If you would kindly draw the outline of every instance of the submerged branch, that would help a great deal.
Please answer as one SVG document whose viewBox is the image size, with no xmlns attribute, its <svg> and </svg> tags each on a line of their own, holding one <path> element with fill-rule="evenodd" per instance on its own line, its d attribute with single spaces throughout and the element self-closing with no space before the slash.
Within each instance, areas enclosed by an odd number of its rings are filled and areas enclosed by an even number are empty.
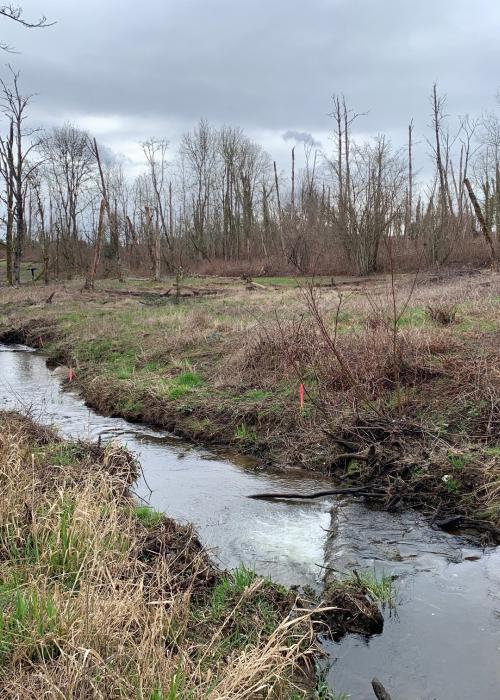
<svg viewBox="0 0 500 700">
<path fill-rule="evenodd" d="M 309 494 L 293 493 L 268 493 L 254 494 L 247 496 L 247 498 L 264 500 L 279 499 L 313 499 L 333 495 L 341 495 L 345 494 L 350 495 L 354 494 L 363 495 L 374 495 L 374 491 L 369 490 L 366 486 L 356 486 L 358 487 L 339 488 L 310 493 Z"/>
</svg>

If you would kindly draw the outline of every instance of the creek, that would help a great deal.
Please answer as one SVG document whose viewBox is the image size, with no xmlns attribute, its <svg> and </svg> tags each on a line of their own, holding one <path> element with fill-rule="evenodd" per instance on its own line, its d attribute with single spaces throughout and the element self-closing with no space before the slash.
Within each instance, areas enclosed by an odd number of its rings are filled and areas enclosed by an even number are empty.
<svg viewBox="0 0 500 700">
<path fill-rule="evenodd" d="M 396 700 L 500 700 L 500 548 L 483 550 L 473 546 L 463 538 L 432 529 L 421 516 L 412 511 L 394 515 L 370 509 L 354 498 L 331 498 L 308 501 L 262 501 L 245 498 L 251 493 L 276 491 L 309 492 L 331 488 L 330 480 L 298 469 L 276 474 L 260 470 L 256 462 L 235 453 L 211 451 L 189 444 L 163 431 L 121 419 L 102 416 L 87 407 L 78 395 L 61 387 L 61 371 L 48 368 L 44 357 L 24 346 L 0 345 L 0 409 L 28 412 L 36 421 L 55 425 L 66 438 L 117 440 L 128 447 L 140 460 L 143 473 L 135 485 L 136 496 L 179 521 L 193 523 L 203 543 L 222 567 L 232 568 L 241 563 L 284 584 L 315 587 L 319 591 L 326 577 L 356 569 L 394 576 L 396 606 L 385 611 L 384 633 L 367 639 L 351 634 L 338 643 L 325 642 L 327 680 L 337 693 L 345 692 L 354 700 L 374 700 L 370 680 L 376 675 Z"/>
</svg>

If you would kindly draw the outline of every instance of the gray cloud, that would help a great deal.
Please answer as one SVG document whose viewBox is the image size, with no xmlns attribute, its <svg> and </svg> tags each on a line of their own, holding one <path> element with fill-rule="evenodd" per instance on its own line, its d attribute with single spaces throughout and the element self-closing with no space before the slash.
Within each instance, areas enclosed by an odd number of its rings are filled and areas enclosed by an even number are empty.
<svg viewBox="0 0 500 700">
<path fill-rule="evenodd" d="M 309 132 L 292 130 L 287 130 L 282 136 L 283 140 L 288 141 L 292 140 L 298 143 L 302 143 L 305 145 L 315 147 L 321 147 L 321 142 L 314 139 L 313 135 Z"/>
<path fill-rule="evenodd" d="M 50 29 L 27 31 L 10 23 L 0 22 L 0 37 L 22 53 L 5 57 L 21 70 L 25 91 L 38 93 L 32 108 L 33 117 L 44 123 L 83 119 L 109 147 L 132 154 L 132 144 L 153 135 L 168 137 L 174 145 L 183 129 L 192 127 L 201 116 L 217 123 L 239 124 L 250 133 L 263 133 L 268 148 L 283 149 L 282 132 L 314 134 L 325 144 L 330 127 L 331 95 L 343 92 L 355 111 L 368 112 L 354 127 L 363 133 L 387 132 L 395 143 L 403 142 L 407 123 L 414 117 L 416 133 L 423 134 L 429 122 L 428 94 L 435 79 L 448 95 L 448 114 L 465 114 L 495 108 L 495 94 L 500 80 L 499 3 L 484 2 L 479 13 L 468 0 L 422 0 L 418 3 L 406 0 L 257 0 L 247 3 L 227 0 L 153 0 L 140 4 L 131 0 L 87 0 L 73 3 L 66 0 L 23 0 L 26 17 L 44 14 L 58 24 Z"/>
</svg>

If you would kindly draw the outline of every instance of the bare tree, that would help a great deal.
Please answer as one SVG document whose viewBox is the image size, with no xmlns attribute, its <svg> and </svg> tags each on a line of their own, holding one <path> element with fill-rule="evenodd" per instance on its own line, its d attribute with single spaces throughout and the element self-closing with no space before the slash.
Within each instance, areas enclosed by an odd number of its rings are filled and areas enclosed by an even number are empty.
<svg viewBox="0 0 500 700">
<path fill-rule="evenodd" d="M 13 247 L 13 279 L 15 284 L 20 284 L 20 273 L 25 234 L 25 184 L 33 171 L 40 163 L 29 161 L 29 155 L 39 146 L 40 140 L 34 137 L 40 130 L 27 128 L 24 123 L 27 117 L 26 111 L 28 107 L 32 96 L 21 94 L 19 86 L 19 73 L 10 68 L 12 82 L 9 86 L 4 80 L 0 78 L 0 103 L 5 114 L 13 126 L 13 142 L 11 147 L 4 144 L 3 151 L 7 156 L 8 161 L 7 166 L 9 170 L 13 188 L 14 216 L 16 227 L 15 241 Z"/>
<path fill-rule="evenodd" d="M 95 174 L 95 156 L 91 149 L 89 135 L 72 124 L 66 124 L 61 127 L 56 127 L 41 141 L 40 150 L 44 158 L 44 164 L 50 184 L 54 204 L 60 216 L 60 227 L 64 252 L 70 271 L 82 266 L 78 259 L 79 223 L 79 218 L 87 202 L 82 203 L 82 192 Z"/>
<path fill-rule="evenodd" d="M 156 221 L 153 225 L 153 218 L 150 211 L 146 212 L 146 223 L 149 234 L 153 231 L 154 242 L 151 248 L 153 263 L 153 278 L 158 282 L 161 278 L 161 238 L 162 234 L 171 252 L 173 245 L 170 234 L 170 228 L 167 223 L 167 211 L 172 211 L 167 201 L 167 194 L 166 171 L 167 166 L 166 155 L 168 147 L 168 141 L 151 138 L 141 144 L 149 169 L 149 176 L 154 196 L 154 206 L 156 214 Z"/>
<path fill-rule="evenodd" d="M 13 21 L 21 25 L 26 28 L 32 29 L 33 28 L 44 28 L 52 26 L 56 23 L 53 22 L 49 22 L 45 16 L 41 16 L 38 20 L 32 21 L 28 20 L 23 17 L 23 10 L 20 6 L 9 4 L 7 5 L 0 5 L 0 16 Z M 5 51 L 12 52 L 13 48 L 8 44 L 4 42 L 0 42 L 0 49 Z"/>
<path fill-rule="evenodd" d="M 14 190 L 13 167 L 14 127 L 13 120 L 10 119 L 8 135 L 5 139 L 0 139 L 0 171 L 5 183 L 5 194 L 1 197 L 5 208 L 5 214 L 4 221 L 6 228 L 6 275 L 8 284 L 13 285 L 13 235 L 14 213 Z"/>
<path fill-rule="evenodd" d="M 360 115 L 348 109 L 344 98 L 335 97 L 333 115 L 335 124 L 334 139 L 336 150 L 335 156 L 328 161 L 334 182 L 335 201 L 330 213 L 333 234 L 343 247 L 347 257 L 356 267 L 358 272 L 365 275 L 375 271 L 380 243 L 383 236 L 389 233 L 402 209 L 403 181 L 403 163 L 399 153 L 393 153 L 386 137 L 378 136 L 373 143 L 359 144 L 351 138 L 351 126 Z"/>
<path fill-rule="evenodd" d="M 49 235 L 47 229 L 46 221 L 45 204 L 43 194 L 43 183 L 41 175 L 41 170 L 40 168 L 32 172 L 30 179 L 30 187 L 35 197 L 37 211 L 39 234 L 39 239 L 42 246 L 43 266 L 43 273 L 45 286 L 49 283 L 49 267 L 50 263 L 49 242 Z"/>
<path fill-rule="evenodd" d="M 85 281 L 84 289 L 93 291 L 94 287 L 95 278 L 100 258 L 104 235 L 105 221 L 106 203 L 104 199 L 102 199 L 100 205 L 96 237 L 93 255 Z"/>
<path fill-rule="evenodd" d="M 413 134 L 414 128 L 413 119 L 409 122 L 408 131 L 408 174 L 407 197 L 407 201 L 405 223 L 405 235 L 411 236 L 412 230 L 413 202 L 413 185 L 414 187 L 413 178 Z"/>
<path fill-rule="evenodd" d="M 124 281 L 121 261 L 120 246 L 118 223 L 117 217 L 112 213 L 109 195 L 100 154 L 95 137 L 90 145 L 96 160 L 98 168 L 100 188 L 102 197 L 106 211 L 110 233 L 112 254 L 115 259 L 117 276 L 120 282 Z"/>
<path fill-rule="evenodd" d="M 498 257 L 489 228 L 469 180 L 466 176 L 464 183 L 466 187 L 477 218 L 486 242 L 489 248 L 491 265 L 493 269 L 498 269 Z"/>
<path fill-rule="evenodd" d="M 191 132 L 184 134 L 181 141 L 180 153 L 186 175 L 187 195 L 192 214 L 192 221 L 191 242 L 197 253 L 202 258 L 209 258 L 208 227 L 216 173 L 216 141 L 217 137 L 212 127 L 204 120 L 200 120 L 198 126 Z M 222 207 L 224 213 L 227 233 L 231 226 L 230 220 L 231 212 L 228 208 L 233 184 L 229 171 L 225 176 L 225 186 L 222 190 L 223 203 Z M 229 148 L 231 143 L 226 139 Z"/>
</svg>

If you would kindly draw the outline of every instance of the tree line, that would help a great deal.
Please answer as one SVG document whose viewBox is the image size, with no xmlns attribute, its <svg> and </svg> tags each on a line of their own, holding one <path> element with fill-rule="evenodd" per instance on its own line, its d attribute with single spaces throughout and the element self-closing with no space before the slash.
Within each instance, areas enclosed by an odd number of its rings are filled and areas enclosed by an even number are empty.
<svg viewBox="0 0 500 700">
<path fill-rule="evenodd" d="M 67 124 L 44 131 L 31 126 L 29 112 L 33 97 L 22 92 L 19 74 L 11 69 L 8 78 L 0 80 L 0 101 L 4 118 L 0 141 L 0 169 L 4 250 L 8 283 L 14 285 L 21 282 L 21 261 L 28 255 L 40 260 L 40 275 L 46 282 L 83 273 L 90 288 L 97 274 L 123 276 L 125 270 L 146 274 L 159 281 L 163 273 L 204 269 L 216 272 L 243 270 L 311 272 L 352 272 L 365 275 L 406 256 L 411 265 L 442 265 L 458 255 L 466 262 L 474 249 L 497 265 L 500 228 L 500 122 L 494 113 L 475 119 L 460 117 L 455 125 L 446 114 L 446 101 L 434 84 L 429 100 L 429 122 L 425 136 L 429 170 L 421 182 L 414 163 L 415 131 L 413 120 L 407 126 L 407 146 L 396 150 L 384 134 L 362 142 L 355 136 L 355 124 L 364 117 L 351 109 L 342 95 L 332 97 L 330 153 L 320 152 L 313 142 L 305 144 L 301 168 L 296 167 L 296 147 L 291 149 L 289 172 L 282 173 L 270 156 L 239 127 L 211 125 L 205 120 L 183 135 L 176 152 L 171 152 L 167 138 L 150 138 L 141 144 L 145 165 L 143 173 L 131 180 L 122 161 L 75 124 Z"/>
</svg>

